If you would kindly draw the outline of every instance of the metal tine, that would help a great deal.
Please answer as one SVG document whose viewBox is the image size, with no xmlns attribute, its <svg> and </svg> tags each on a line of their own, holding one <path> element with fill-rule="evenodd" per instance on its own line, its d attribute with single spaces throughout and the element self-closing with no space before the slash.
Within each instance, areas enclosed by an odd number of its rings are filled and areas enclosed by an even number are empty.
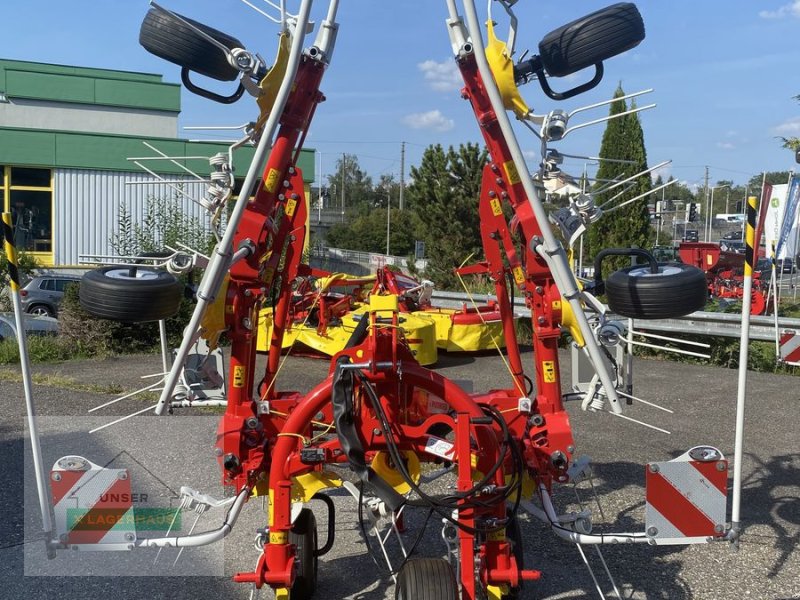
<svg viewBox="0 0 800 600">
<path fill-rule="evenodd" d="M 169 187 L 174 191 L 185 198 L 201 206 L 203 206 L 201 202 L 186 193 L 174 184 L 168 182 L 162 177 L 150 169 L 146 167 L 140 162 L 133 160 L 132 162 L 152 176 L 157 179 L 158 183 L 161 183 Z"/>
<path fill-rule="evenodd" d="M 610 583 L 611 583 L 615 595 L 618 600 L 622 600 L 621 594 L 611 573 L 608 567 L 608 565 L 600 548 L 599 545 L 594 545 L 595 550 L 602 564 Z"/>
<path fill-rule="evenodd" d="M 630 181 L 625 183 L 621 191 L 616 194 L 610 198 L 602 205 L 598 208 L 602 208 L 616 200 L 623 195 L 632 187 L 635 185 L 635 181 Z"/>
<path fill-rule="evenodd" d="M 275 18 L 253 4 L 246 0 L 241 0 L 243 3 L 266 18 L 274 23 L 279 24 L 283 23 L 285 19 L 282 18 L 280 19 Z M 274 6 L 272 3 L 267 2 L 267 4 Z"/>
<path fill-rule="evenodd" d="M 664 350 L 679 354 L 701 358 L 709 359 L 711 355 L 697 352 L 664 346 L 631 340 L 631 341 L 626 342 L 634 345 L 653 349 Z"/>
<path fill-rule="evenodd" d="M 613 98 L 596 103 L 577 108 L 568 113 L 568 118 L 570 118 L 574 115 L 585 111 L 611 104 L 618 101 L 622 101 L 633 98 L 653 92 L 654 88 L 647 88 L 647 89 L 625 95 L 617 98 Z M 620 113 L 623 115 L 629 113 Z"/>
<path fill-rule="evenodd" d="M 647 423 L 633 418 L 620 413 L 609 412 L 609 414 L 623 419 L 663 433 L 671 436 L 671 432 L 665 429 Z"/>
<path fill-rule="evenodd" d="M 603 509 L 593 481 L 594 480 L 593 469 L 590 463 L 589 467 L 588 478 L 593 496 L 596 503 L 602 520 L 605 521 L 605 517 Z"/>
<path fill-rule="evenodd" d="M 567 135 L 573 131 L 596 124 L 607 122 L 614 119 L 636 113 L 656 107 L 657 105 L 655 103 L 639 107 L 620 113 L 596 119 L 575 125 L 567 128 L 561 138 L 564 139 Z"/>
<path fill-rule="evenodd" d="M 651 402 L 647 401 L 626 393 L 619 390 L 618 389 L 617 393 L 622 396 L 641 403 L 658 409 L 671 414 L 674 414 L 674 411 Z"/>
<path fill-rule="evenodd" d="M 565 153 L 558 151 L 559 155 L 566 158 L 572 158 L 581 160 L 598 161 L 608 162 L 622 164 L 636 164 L 636 161 L 629 160 L 623 159 L 616 159 L 601 157 L 575 155 L 571 154 Z M 550 153 L 554 151 L 553 149 L 549 149 Z"/>
<path fill-rule="evenodd" d="M 673 179 L 660 186 L 657 187 L 649 191 L 639 195 L 613 207 L 605 211 L 606 213 L 614 211 L 627 205 L 638 200 L 653 194 L 677 182 L 678 181 Z"/>
<path fill-rule="evenodd" d="M 158 381 L 145 387 L 132 392 L 105 403 L 92 408 L 86 412 L 91 413 L 116 403 L 123 400 L 134 396 L 143 392 L 151 390 L 162 384 L 164 381 L 165 372 Z"/>
<path fill-rule="evenodd" d="M 197 514 L 196 518 L 186 536 L 191 536 L 198 522 L 205 511 L 205 505 L 198 505 L 196 510 Z M 177 564 L 181 556 L 185 546 L 180 548 L 178 553 L 173 563 L 172 567 L 174 568 Z"/>
<path fill-rule="evenodd" d="M 152 410 L 156 408 L 159 404 L 155 404 L 155 405 L 142 409 L 126 416 L 120 418 L 108 423 L 93 429 L 87 432 L 91 434 L 109 427 L 136 416 Z"/>
<path fill-rule="evenodd" d="M 228 130 L 232 131 L 237 130 L 247 130 L 248 127 L 252 126 L 252 122 L 248 122 L 241 125 L 235 126 L 184 126 L 183 129 L 186 130 Z"/>
<path fill-rule="evenodd" d="M 669 337 L 642 331 L 635 331 L 629 329 L 629 331 L 632 335 L 636 335 L 649 338 L 695 346 L 708 349 L 710 348 L 710 344 L 706 343 Z"/>
<path fill-rule="evenodd" d="M 600 189 L 594 193 L 604 193 L 622 185 L 628 182 L 641 176 L 649 173 L 655 170 L 668 165 L 671 164 L 672 160 L 666 160 L 654 166 L 637 173 L 615 183 Z"/>
<path fill-rule="evenodd" d="M 172 180 L 163 178 L 157 182 L 149 181 L 127 181 L 123 183 L 127 186 L 142 186 L 162 184 L 181 184 L 186 183 L 186 180 L 176 179 Z M 202 180 L 194 180 L 198 183 L 210 184 L 210 180 L 200 179 Z"/>
<path fill-rule="evenodd" d="M 204 181 L 204 179 L 190 169 L 173 158 L 168 158 L 166 154 L 158 149 L 150 143 L 143 141 L 143 144 L 148 148 L 155 152 L 159 155 L 166 160 L 170 160 L 174 164 L 184 171 L 188 173 L 197 179 L 197 180 Z M 185 157 L 186 160 L 190 157 Z"/>
<path fill-rule="evenodd" d="M 175 256 L 175 254 L 167 257 L 128 256 L 108 255 L 80 255 L 81 262 L 114 261 L 130 261 L 128 262 L 109 262 L 110 265 L 124 267 L 130 267 L 153 266 L 162 268 L 166 268 L 169 263 Z M 146 264 L 142 261 L 148 261 Z"/>
<path fill-rule="evenodd" d="M 593 581 L 595 588 L 602 599 L 606 598 L 606 597 L 600 586 L 597 578 L 594 572 L 594 570 L 590 564 L 586 555 L 580 544 L 576 543 L 576 547 L 583 560 L 586 567 Z"/>
<path fill-rule="evenodd" d="M 186 500 L 182 499 L 180 505 L 176 509 L 168 529 L 165 537 L 169 537 L 169 535 L 177 519 L 177 517 L 181 510 L 183 510 Z M 159 546 L 158 550 L 154 559 L 153 564 L 154 565 L 156 564 L 161 553 L 161 552 L 165 546 Z"/>
</svg>

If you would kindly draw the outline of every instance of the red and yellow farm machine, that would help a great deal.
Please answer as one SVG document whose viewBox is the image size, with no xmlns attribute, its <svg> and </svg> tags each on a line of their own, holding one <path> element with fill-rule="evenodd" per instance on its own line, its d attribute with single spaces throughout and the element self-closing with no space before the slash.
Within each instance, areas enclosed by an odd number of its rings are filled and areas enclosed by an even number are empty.
<svg viewBox="0 0 800 600">
<path fill-rule="evenodd" d="M 597 373 L 582 406 L 624 418 L 624 404 L 637 400 L 620 381 L 609 347 L 620 343 L 621 331 L 609 312 L 625 317 L 664 318 L 687 314 L 702 307 L 708 294 L 705 274 L 692 266 L 660 263 L 642 250 L 612 249 L 602 252 L 596 265 L 607 255 L 641 255 L 646 262 L 617 272 L 591 289 L 575 279 L 555 225 L 568 240 L 603 216 L 589 193 L 579 195 L 555 219 L 544 209 L 546 169 L 528 170 L 509 112 L 541 141 L 543 166 L 555 143 L 587 123 L 570 124 L 574 114 L 558 109 L 536 115 L 518 89 L 534 79 L 552 101 L 568 99 L 596 86 L 602 78 L 604 61 L 641 43 L 645 27 L 635 5 L 618 3 L 560 27 L 542 38 L 536 55 L 514 62 L 517 25 L 513 0 L 490 1 L 509 24 L 508 41 L 499 40 L 491 13 L 486 36 L 473 0 L 447 0 L 446 31 L 464 84 L 461 94 L 473 113 L 488 152 L 478 204 L 484 262 L 461 270 L 485 272 L 493 283 L 505 337 L 509 386 L 476 394 L 417 362 L 401 332 L 398 293 L 372 294 L 344 348 L 332 357 L 328 375 L 306 394 L 280 389 L 281 351 L 306 243 L 308 207 L 297 161 L 311 123 L 324 99 L 321 83 L 335 52 L 338 0 L 331 0 L 310 44 L 312 0 L 300 0 L 297 15 L 281 11 L 279 49 L 271 68 L 234 38 L 153 4 L 142 25 L 140 41 L 148 50 L 180 66 L 187 89 L 226 104 L 245 96 L 255 97 L 259 111 L 242 140 L 256 145 L 255 155 L 236 200 L 230 162 L 226 156 L 212 156 L 210 185 L 202 200 L 218 229 L 218 241 L 209 260 L 197 254 L 171 261 L 173 269 L 204 267 L 195 308 L 154 412 L 169 413 L 186 358 L 200 337 L 213 349 L 224 332 L 230 344 L 226 407 L 220 419 L 215 449 L 224 484 L 233 490 L 228 513 L 219 529 L 184 535 L 126 538 L 119 549 L 202 546 L 225 538 L 250 498 L 267 498 L 268 511 L 259 533 L 263 550 L 252 570 L 234 575 L 235 581 L 274 589 L 275 598 L 301 600 L 313 597 L 319 558 L 334 544 L 334 504 L 325 491 L 342 487 L 384 527 L 403 535 L 406 511 L 419 511 L 442 524 L 449 550 L 447 558 L 415 558 L 413 544 L 393 570 L 397 598 L 437 600 L 518 598 L 524 581 L 534 587 L 541 573 L 524 567 L 517 512 L 525 510 L 548 525 L 557 536 L 578 544 L 679 544 L 738 539 L 738 511 L 727 521 L 727 460 L 712 446 L 695 447 L 676 459 L 648 465 L 647 520 L 644 531 L 594 534 L 590 512 L 557 514 L 553 497 L 563 485 L 585 477 L 586 465 L 577 460 L 573 433 L 562 396 L 559 339 L 566 330 Z M 132 320 L 130 300 L 149 305 L 148 321 L 174 313 L 173 285 L 154 268 L 105 268 L 84 280 L 80 294 L 85 307 L 99 316 Z M 104 541 L 81 539 L 79 526 L 52 522 L 46 501 L 42 502 L 49 551 L 65 548 L 98 549 Z M 523 365 L 509 297 L 510 281 L 524 298 L 532 321 L 533 365 Z M 39 473 L 43 498 L 52 482 L 62 498 L 69 483 L 95 466 L 77 458 L 58 462 L 57 475 Z M 703 508 L 687 520 L 671 509 L 702 481 L 708 483 Z M 264 372 L 257 372 L 257 342 L 260 313 L 269 306 L 272 323 Z M 189 78 L 191 72 L 239 84 L 235 93 L 225 97 L 201 88 Z M 329 540 L 320 546 L 310 501 L 322 501 L 328 508 Z M 595 70 L 589 81 L 563 92 L 552 90 L 551 82 L 587 68 Z M 439 466 L 454 488 L 441 494 L 428 488 L 430 465 Z M 610 307 L 593 297 L 599 287 L 606 287 Z M 188 505 L 204 503 L 196 495 Z"/>
</svg>

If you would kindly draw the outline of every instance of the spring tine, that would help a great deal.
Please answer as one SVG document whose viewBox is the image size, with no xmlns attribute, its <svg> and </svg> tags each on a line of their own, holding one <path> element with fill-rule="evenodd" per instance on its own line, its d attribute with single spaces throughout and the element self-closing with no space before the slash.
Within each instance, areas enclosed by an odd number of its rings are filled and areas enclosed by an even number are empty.
<svg viewBox="0 0 800 600">
<path fill-rule="evenodd" d="M 176 521 L 178 515 L 183 507 L 183 500 L 177 509 L 176 509 L 168 529 L 166 533 L 165 537 L 169 537 L 169 535 Z M 156 564 L 162 550 L 163 550 L 164 546 L 159 546 L 157 553 L 153 562 L 153 566 Z"/>
<path fill-rule="evenodd" d="M 197 512 L 197 516 L 192 526 L 186 536 L 190 536 L 193 532 L 198 522 L 204 511 L 205 510 L 197 510 L 196 508 Z M 178 553 L 173 563 L 172 567 L 174 568 L 177 564 L 185 547 L 185 546 L 180 548 Z"/>
</svg>

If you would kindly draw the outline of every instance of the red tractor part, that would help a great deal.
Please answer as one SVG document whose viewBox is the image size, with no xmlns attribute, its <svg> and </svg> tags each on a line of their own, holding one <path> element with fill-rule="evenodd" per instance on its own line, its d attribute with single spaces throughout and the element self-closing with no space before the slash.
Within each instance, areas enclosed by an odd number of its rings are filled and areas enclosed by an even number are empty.
<svg viewBox="0 0 800 600">
<path fill-rule="evenodd" d="M 744 281 L 743 272 L 745 255 L 738 253 L 722 250 L 719 244 L 706 242 L 682 242 L 679 247 L 679 257 L 682 262 L 699 268 L 705 272 L 709 285 L 709 294 L 714 298 L 742 300 L 744 292 Z M 751 299 L 751 314 L 756 315 L 764 314 L 767 304 L 759 275 L 754 272 Z"/>
</svg>

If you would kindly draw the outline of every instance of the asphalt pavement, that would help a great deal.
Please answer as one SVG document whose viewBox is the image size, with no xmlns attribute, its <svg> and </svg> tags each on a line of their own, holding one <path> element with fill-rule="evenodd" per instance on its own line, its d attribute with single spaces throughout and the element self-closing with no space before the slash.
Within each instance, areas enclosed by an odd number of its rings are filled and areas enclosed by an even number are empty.
<svg viewBox="0 0 800 600">
<path fill-rule="evenodd" d="M 602 552 L 623 598 L 676 600 L 745 598 L 778 600 L 800 597 L 800 436 L 797 431 L 800 390 L 797 378 L 781 375 L 749 373 L 742 512 L 745 531 L 738 553 L 726 543 L 685 547 L 651 547 L 644 544 L 605 546 Z M 53 562 L 45 559 L 28 449 L 24 443 L 24 406 L 21 383 L 7 380 L 16 370 L 4 366 L 0 370 L 0 455 L 4 464 L 0 474 L 0 598 L 139 599 L 160 598 L 249 599 L 251 588 L 231 582 L 231 574 L 252 569 L 258 556 L 253 544 L 256 529 L 264 524 L 262 503 L 250 501 L 231 535 L 220 545 L 184 552 L 173 569 L 177 551 L 167 550 L 155 561 L 154 550 L 115 553 L 62 552 Z M 152 397 L 123 401 L 88 416 L 86 410 L 115 398 L 103 390 L 112 384 L 128 392 L 148 384 L 139 376 L 159 371 L 159 357 L 136 356 L 36 366 L 35 371 L 50 384 L 33 387 L 41 422 L 45 466 L 66 454 L 80 454 L 101 465 L 112 461 L 131 470 L 132 478 L 154 506 L 175 506 L 179 486 L 188 485 L 221 498 L 217 464 L 211 451 L 218 416 L 211 410 L 193 410 L 166 417 L 142 416 L 89 436 L 88 429 L 152 404 Z M 626 414 L 671 431 L 669 436 L 603 413 L 583 413 L 575 401 L 567 404 L 579 453 L 592 457 L 595 487 L 604 518 L 594 508 L 596 526 L 603 531 L 643 531 L 645 462 L 669 460 L 698 444 L 714 445 L 730 458 L 732 454 L 737 375 L 733 370 L 650 360 L 635 361 L 635 395 L 675 411 L 672 415 L 641 404 L 626 407 Z M 337 535 L 334 550 L 320 561 L 317 598 L 340 599 L 393 599 L 394 586 L 365 553 L 354 501 L 337 491 Z M 524 590 L 522 599 L 599 598 L 597 590 L 576 546 L 557 539 L 542 523 L 522 518 L 526 568 L 541 569 L 542 579 Z M 496 355 L 473 357 L 452 355 L 443 357 L 436 369 L 452 379 L 472 381 L 475 392 L 509 386 L 505 367 Z M 281 374 L 281 388 L 307 391 L 328 373 L 327 361 L 291 357 Z M 440 523 L 430 521 L 418 549 L 428 556 L 444 556 Z M 588 546 L 584 551 L 607 597 L 614 597 L 596 550 Z M 217 526 L 221 513 L 211 511 L 199 521 L 196 532 Z M 557 497 L 562 508 L 575 502 L 575 492 L 567 487 Z M 578 493 L 585 504 L 595 506 L 591 491 L 584 483 Z M 569 358 L 562 356 L 562 382 L 569 382 Z M 196 515 L 186 514 L 178 528 L 186 533 Z M 420 527 L 421 516 L 409 515 L 410 530 Z M 259 598 L 272 598 L 271 592 L 262 589 Z M 317 520 L 324 524 L 324 511 L 318 511 Z"/>
</svg>

